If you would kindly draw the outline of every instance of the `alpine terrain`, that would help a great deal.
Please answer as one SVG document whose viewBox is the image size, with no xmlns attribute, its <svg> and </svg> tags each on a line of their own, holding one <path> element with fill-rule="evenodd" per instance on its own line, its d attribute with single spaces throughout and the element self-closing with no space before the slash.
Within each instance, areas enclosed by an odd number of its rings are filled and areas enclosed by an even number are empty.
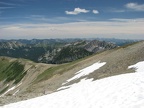
<svg viewBox="0 0 144 108">
<path fill-rule="evenodd" d="M 23 58 L 31 60 L 39 63 L 43 63 L 58 64 L 65 63 L 80 59 L 93 54 L 101 52 L 107 50 L 112 49 L 117 47 L 117 45 L 111 42 L 102 41 L 96 40 L 75 39 L 47 39 L 41 40 L 37 39 L 33 39 L 33 40 L 4 40 L 0 42 L 0 56 L 5 56 L 17 58 Z"/>
<path fill-rule="evenodd" d="M 87 52 L 91 52 L 93 54 L 85 53 L 88 56 L 84 56 L 80 59 L 73 59 L 71 63 L 70 60 L 65 58 L 58 60 L 61 62 L 56 62 L 56 61 L 52 64 L 36 63 L 27 59 L 18 58 L 14 58 L 2 56 L 0 58 L 0 108 L 63 108 L 142 108 L 144 105 L 144 67 L 144 41 L 142 41 L 118 47 L 114 44 L 105 42 L 100 42 L 95 40 L 86 43 L 83 41 L 71 43 L 70 45 L 66 45 L 60 50 L 66 50 L 66 52 L 70 52 L 73 47 L 77 49 L 81 48 L 84 49 L 79 51 L 81 52 L 85 49 Z M 62 58 L 63 53 L 61 52 L 57 58 Z M 26 50 L 24 45 L 20 44 L 19 45 L 20 48 L 24 47 L 24 50 Z M 12 47 L 11 49 L 15 51 L 17 49 Z M 70 54 L 64 53 L 66 56 Z M 80 47 L 74 47 L 76 46 L 82 46 Z"/>
</svg>

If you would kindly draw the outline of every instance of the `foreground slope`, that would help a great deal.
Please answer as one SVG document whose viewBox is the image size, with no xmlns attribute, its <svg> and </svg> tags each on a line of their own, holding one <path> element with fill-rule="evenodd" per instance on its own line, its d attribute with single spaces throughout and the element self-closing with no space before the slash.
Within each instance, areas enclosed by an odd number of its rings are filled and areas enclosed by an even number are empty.
<svg viewBox="0 0 144 108">
<path fill-rule="evenodd" d="M 5 98 L 5 96 L 11 96 L 17 93 L 21 93 L 21 92 L 25 91 L 25 89 L 29 87 L 33 81 L 39 74 L 43 72 L 47 69 L 53 65 L 48 64 L 36 63 L 35 63 L 31 61 L 23 59 L 18 59 L 6 57 L 0 57 L 0 98 Z M 2 104 L 2 99 L 0 99 L 0 104 Z"/>
<path fill-rule="evenodd" d="M 111 77 L 102 79 L 100 80 L 93 81 L 93 79 L 83 79 L 78 83 L 69 86 L 69 88 L 65 90 L 54 93 L 44 96 L 25 101 L 20 102 L 0 107 L 3 108 L 142 108 L 144 105 L 144 78 L 143 80 L 144 75 L 144 71 L 143 64 L 144 66 L 144 61 L 140 62 L 135 65 L 131 66 L 128 67 L 130 68 L 134 68 L 136 71 L 136 73 L 126 74 Z M 78 72 L 82 72 L 84 76 L 86 72 L 94 71 L 93 66 L 88 67 L 90 68 L 86 68 Z M 96 63 L 95 68 L 96 69 L 97 69 L 105 65 L 107 63 Z"/>
<path fill-rule="evenodd" d="M 42 64 L 44 65 L 35 64 L 37 68 L 36 67 L 37 72 L 31 70 L 29 71 L 30 75 L 34 75 L 33 77 L 29 76 L 25 76 L 24 78 L 28 80 L 22 80 L 22 85 L 19 86 L 20 89 L 15 89 L 10 92 L 11 95 L 8 93 L 1 97 L 0 96 L 1 105 L 6 104 L 23 100 L 25 100 L 36 97 L 41 95 L 45 95 L 50 93 L 57 92 L 57 89 L 61 88 L 62 84 L 66 84 L 63 86 L 66 86 L 74 84 L 80 82 L 82 78 L 83 79 L 85 78 L 89 79 L 93 78 L 93 81 L 103 78 L 121 74 L 132 73 L 134 72 L 134 69 L 128 69 L 129 66 L 137 63 L 141 61 L 144 61 L 144 43 L 143 41 L 137 43 L 121 47 L 111 50 L 105 51 L 101 53 L 94 55 L 69 63 L 58 65 L 50 65 Z M 90 66 L 96 63 L 106 63 L 105 65 L 98 69 L 93 72 L 89 73 L 90 74 L 85 73 L 85 76 L 78 77 L 78 78 L 74 80 L 69 79 L 74 78 L 75 74 L 81 70 L 82 69 Z M 27 82 L 30 80 L 29 79 L 31 79 L 31 83 L 24 83 Z M 35 66 L 31 69 L 35 70 Z M 42 69 L 46 69 L 42 71 L 38 71 Z M 7 91 L 13 87 L 12 85 Z M 20 93 L 15 91 L 20 90 Z M 17 85 L 20 84 L 19 82 Z"/>
</svg>

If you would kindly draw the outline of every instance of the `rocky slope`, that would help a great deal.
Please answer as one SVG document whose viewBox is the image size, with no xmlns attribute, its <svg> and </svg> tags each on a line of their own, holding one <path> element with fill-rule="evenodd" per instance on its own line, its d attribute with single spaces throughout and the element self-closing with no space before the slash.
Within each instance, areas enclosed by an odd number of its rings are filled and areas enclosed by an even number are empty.
<svg viewBox="0 0 144 108">
<path fill-rule="evenodd" d="M 0 42 L 0 49 L 13 49 L 25 46 L 25 45 L 19 42 L 15 41 L 12 41 L 8 42 Z"/>
<path fill-rule="evenodd" d="M 117 47 L 115 44 L 108 42 L 102 41 L 94 40 L 90 42 L 83 47 L 87 50 L 87 51 L 97 53 L 105 50 L 109 50 Z"/>
<path fill-rule="evenodd" d="M 3 76 L 6 76 L 2 79 L 1 80 L 0 85 L 2 89 L 0 91 L 1 91 L 1 95 L 0 100 L 1 104 L 6 104 L 12 102 L 14 102 L 27 99 L 54 92 L 56 92 L 58 88 L 60 88 L 66 81 L 74 76 L 76 72 L 97 62 L 106 62 L 106 64 L 101 68 L 90 74 L 85 77 L 82 77 L 76 80 L 71 81 L 68 83 L 64 85 L 67 85 L 72 84 L 78 82 L 83 78 L 92 78 L 95 80 L 111 76 L 116 75 L 134 72 L 134 69 L 128 69 L 128 66 L 132 65 L 138 63 L 136 62 L 144 61 L 144 41 L 143 41 L 141 42 L 140 42 L 124 46 L 109 50 L 88 57 L 72 62 L 64 64 L 57 65 L 43 64 L 38 64 L 27 60 L 19 59 L 15 59 L 3 57 L 0 58 L 1 62 L 0 71 Z M 14 62 L 18 62 L 22 67 L 23 68 L 19 70 L 21 76 L 25 71 L 26 73 L 18 83 L 13 83 L 16 81 L 17 77 L 7 82 L 5 82 L 6 80 L 9 76 L 6 71 L 12 70 L 10 69 L 17 71 L 16 68 L 10 66 L 11 62 L 12 63 Z M 6 73 L 7 74 L 2 74 L 2 73 Z M 13 74 L 9 74 L 12 75 L 13 77 Z M 14 71 L 10 72 L 11 73 Z"/>
<path fill-rule="evenodd" d="M 94 40 L 95 41 L 77 40 L 73 40 L 75 39 L 69 40 L 62 40 L 53 39 L 49 40 L 29 40 L 31 41 L 17 40 L 13 41 L 13 40 L 2 42 L 0 42 L 0 56 L 5 56 L 18 58 L 22 58 L 29 59 L 36 62 L 43 63 L 48 63 L 57 64 L 69 62 L 85 57 L 101 51 L 108 50 L 117 47 L 115 44 L 110 43 L 102 41 Z"/>
</svg>

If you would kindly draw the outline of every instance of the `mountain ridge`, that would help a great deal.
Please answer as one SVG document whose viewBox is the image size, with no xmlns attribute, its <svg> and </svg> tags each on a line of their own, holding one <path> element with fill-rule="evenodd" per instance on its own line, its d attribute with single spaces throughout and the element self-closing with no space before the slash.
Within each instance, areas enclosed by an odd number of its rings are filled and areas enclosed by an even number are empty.
<svg viewBox="0 0 144 108">
<path fill-rule="evenodd" d="M 36 62 L 40 63 L 44 63 L 59 64 L 69 62 L 85 57 L 93 54 L 99 52 L 106 50 L 107 50 L 118 47 L 115 44 L 102 41 L 95 40 L 91 41 L 81 40 L 62 40 L 53 39 L 49 40 L 34 40 L 26 41 L 18 40 L 12 41 L 0 42 L 0 56 L 7 56 L 17 58 L 22 58 L 29 59 Z M 94 50 L 89 50 L 92 49 Z M 21 43 L 22 42 L 24 43 Z"/>
</svg>

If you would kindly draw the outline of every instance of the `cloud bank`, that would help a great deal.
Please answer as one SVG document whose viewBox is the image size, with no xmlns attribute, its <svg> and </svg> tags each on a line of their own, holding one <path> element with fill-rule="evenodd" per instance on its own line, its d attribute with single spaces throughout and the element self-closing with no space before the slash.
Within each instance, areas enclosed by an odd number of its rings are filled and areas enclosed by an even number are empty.
<svg viewBox="0 0 144 108">
<path fill-rule="evenodd" d="M 139 39 L 144 39 L 144 30 L 143 32 L 144 24 L 144 19 L 116 19 L 116 18 L 109 21 L 90 22 L 77 22 L 73 23 L 55 24 L 19 24 L 4 26 L 1 25 L 0 28 L 0 39 L 11 39 L 18 38 L 16 39 L 23 38 L 27 39 L 38 38 L 90 38 L 95 37 L 114 38 L 112 37 L 119 38 L 125 38 L 130 39 L 134 38 Z"/>
</svg>

